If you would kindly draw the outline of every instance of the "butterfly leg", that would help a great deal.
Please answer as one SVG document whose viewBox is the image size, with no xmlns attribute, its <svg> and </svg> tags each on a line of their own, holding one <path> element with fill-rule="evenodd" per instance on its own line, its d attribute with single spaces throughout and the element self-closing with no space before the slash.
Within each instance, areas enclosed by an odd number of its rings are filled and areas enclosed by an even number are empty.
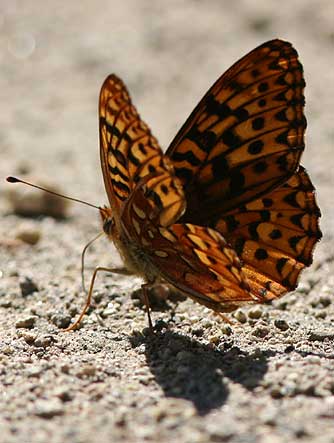
<svg viewBox="0 0 334 443">
<path fill-rule="evenodd" d="M 105 233 L 101 232 L 97 235 L 86 244 L 81 254 L 81 271 L 82 287 L 83 291 L 87 294 L 87 291 L 85 286 L 84 269 L 85 254 L 87 250 L 93 242 L 94 242 Z"/>
<path fill-rule="evenodd" d="M 80 324 L 83 317 L 87 311 L 90 306 L 95 281 L 97 273 L 101 271 L 120 274 L 121 275 L 131 275 L 131 272 L 124 268 L 113 268 L 101 267 L 97 267 L 94 271 L 91 281 L 89 290 L 84 308 L 83 308 L 79 317 L 74 323 L 64 330 L 66 332 L 74 330 Z"/>
<path fill-rule="evenodd" d="M 150 331 L 153 335 L 154 331 L 150 313 L 150 307 L 149 300 L 148 291 L 152 286 L 152 284 L 150 283 L 146 283 L 141 286 L 142 292 L 143 290 L 143 295 L 146 308 L 147 316 L 148 316 L 149 328 Z"/>
<path fill-rule="evenodd" d="M 220 312 L 216 312 L 215 314 L 219 316 L 224 322 L 230 325 L 234 325 L 235 323 L 225 315 Z"/>
</svg>

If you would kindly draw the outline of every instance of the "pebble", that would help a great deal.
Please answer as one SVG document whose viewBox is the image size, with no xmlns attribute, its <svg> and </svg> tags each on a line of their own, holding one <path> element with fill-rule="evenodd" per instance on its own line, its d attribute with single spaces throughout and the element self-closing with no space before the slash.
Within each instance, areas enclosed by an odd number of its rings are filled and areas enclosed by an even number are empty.
<svg viewBox="0 0 334 443">
<path fill-rule="evenodd" d="M 18 184 L 12 184 L 7 193 L 7 199 L 12 208 L 12 211 L 16 214 L 28 217 L 35 217 L 39 215 L 44 215 L 56 218 L 62 218 L 66 217 L 69 205 L 69 201 L 65 199 L 17 183 Z M 61 190 L 56 186 L 44 180 L 36 177 L 26 179 L 30 182 L 35 183 L 48 189 L 54 192 L 61 193 Z"/>
<path fill-rule="evenodd" d="M 33 344 L 37 336 L 37 335 L 30 332 L 22 331 L 24 332 L 20 332 L 20 336 L 24 339 L 27 344 Z"/>
<path fill-rule="evenodd" d="M 325 294 L 324 295 L 320 295 L 319 300 L 323 307 L 327 307 L 331 304 L 332 300 L 329 295 Z"/>
<path fill-rule="evenodd" d="M 220 334 L 215 334 L 210 336 L 209 335 L 208 341 L 209 339 L 210 343 L 216 344 L 220 343 L 221 338 Z"/>
<path fill-rule="evenodd" d="M 27 368 L 26 373 L 27 377 L 38 377 L 44 372 L 44 368 L 42 366 L 32 365 Z"/>
<path fill-rule="evenodd" d="M 247 322 L 247 318 L 245 313 L 241 310 L 237 310 L 234 314 L 234 317 L 241 323 L 245 323 Z"/>
<path fill-rule="evenodd" d="M 38 347 L 45 348 L 50 346 L 54 340 L 52 336 L 48 335 L 41 335 L 36 338 L 34 342 L 34 346 Z"/>
<path fill-rule="evenodd" d="M 17 328 L 26 328 L 30 329 L 30 328 L 34 327 L 37 317 L 35 316 L 27 316 L 27 317 L 20 319 L 16 321 L 15 326 Z"/>
<path fill-rule="evenodd" d="M 326 339 L 334 340 L 334 333 L 323 331 L 312 331 L 311 333 L 310 331 L 309 337 L 308 337 L 310 341 L 323 341 Z"/>
<path fill-rule="evenodd" d="M 277 386 L 273 386 L 270 390 L 270 394 L 272 398 L 277 399 L 282 398 L 283 396 L 283 394 L 281 388 Z"/>
<path fill-rule="evenodd" d="M 265 424 L 271 426 L 275 426 L 279 418 L 279 412 L 275 409 L 272 407 L 267 407 L 260 416 L 261 421 Z"/>
<path fill-rule="evenodd" d="M 7 345 L 2 348 L 1 352 L 6 355 L 11 355 L 15 352 L 13 347 Z"/>
<path fill-rule="evenodd" d="M 229 336 L 232 335 L 233 331 L 230 325 L 226 324 L 222 324 L 220 329 L 222 333 Z"/>
<path fill-rule="evenodd" d="M 103 318 L 107 318 L 107 317 L 112 315 L 116 313 L 119 309 L 119 304 L 117 310 L 116 306 L 109 306 L 101 312 L 101 317 Z"/>
<path fill-rule="evenodd" d="M 327 312 L 325 310 L 321 310 L 315 313 L 315 318 L 320 319 L 325 319 L 327 316 Z"/>
<path fill-rule="evenodd" d="M 35 406 L 33 413 L 38 416 L 46 419 L 61 415 L 64 413 L 64 409 L 62 404 L 60 400 L 58 399 L 53 399 L 51 400 L 40 400 L 36 401 Z"/>
<path fill-rule="evenodd" d="M 60 367 L 60 371 L 65 374 L 69 374 L 70 368 L 70 366 L 69 365 L 65 363 L 64 365 L 63 363 Z"/>
<path fill-rule="evenodd" d="M 56 326 L 61 329 L 65 329 L 66 328 L 70 325 L 71 321 L 71 316 L 66 314 L 58 313 L 51 315 L 51 322 Z"/>
<path fill-rule="evenodd" d="M 26 226 L 28 227 L 23 227 L 16 232 L 16 239 L 22 240 L 23 242 L 28 244 L 30 245 L 34 245 L 38 243 L 40 239 L 41 235 L 41 231 L 33 227 L 30 227 Z"/>
<path fill-rule="evenodd" d="M 257 307 L 252 309 L 248 312 L 248 317 L 252 319 L 257 319 L 261 318 L 263 313 L 263 309 L 261 307 Z"/>
<path fill-rule="evenodd" d="M 289 329 L 289 325 L 285 320 L 281 319 L 276 319 L 274 322 L 275 327 L 283 331 L 285 331 Z"/>
<path fill-rule="evenodd" d="M 21 295 L 24 297 L 29 295 L 33 293 L 38 291 L 38 287 L 36 284 L 30 277 L 26 276 L 19 280 L 19 283 L 21 291 Z"/>
<path fill-rule="evenodd" d="M 204 329 L 200 327 L 198 328 L 193 329 L 192 334 L 198 337 L 199 337 L 203 336 L 204 330 Z"/>
<path fill-rule="evenodd" d="M 215 423 L 214 421 L 209 423 L 207 427 L 207 431 L 209 435 L 209 441 L 212 442 L 226 442 L 230 441 L 235 434 L 236 432 L 236 425 L 235 423 L 231 424 L 225 422 L 223 427 L 220 421 L 216 421 Z"/>
<path fill-rule="evenodd" d="M 67 402 L 72 400 L 73 399 L 73 395 L 70 391 L 70 390 L 69 386 L 65 385 L 60 385 L 62 386 L 58 386 L 53 392 L 53 394 L 57 397 L 63 402 Z"/>
<path fill-rule="evenodd" d="M 253 330 L 252 334 L 255 336 L 262 338 L 266 337 L 269 333 L 270 332 L 268 327 L 264 326 L 258 326 Z"/>
<path fill-rule="evenodd" d="M 210 328 L 212 327 L 214 323 L 209 319 L 205 319 L 201 321 L 201 326 L 206 329 L 206 328 Z M 198 317 L 194 316 L 193 316 L 189 319 L 191 323 L 192 324 L 196 324 L 198 321 Z"/>
<path fill-rule="evenodd" d="M 94 376 L 96 373 L 96 368 L 94 365 L 90 364 L 84 364 L 76 374 L 76 376 L 80 378 L 83 377 L 87 377 Z"/>
</svg>

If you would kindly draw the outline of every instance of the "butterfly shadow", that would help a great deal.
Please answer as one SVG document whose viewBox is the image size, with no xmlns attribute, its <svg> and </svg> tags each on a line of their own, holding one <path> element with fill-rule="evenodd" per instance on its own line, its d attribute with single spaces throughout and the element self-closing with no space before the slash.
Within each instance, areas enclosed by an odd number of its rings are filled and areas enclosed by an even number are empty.
<svg viewBox="0 0 334 443">
<path fill-rule="evenodd" d="M 242 385 L 249 390 L 253 390 L 260 383 L 267 370 L 267 364 L 268 352 L 259 352 L 248 354 L 235 346 L 220 351 L 189 337 L 171 331 L 167 331 L 153 336 L 132 336 L 130 340 L 133 348 L 144 344 L 146 359 L 152 373 L 156 381 L 161 387 L 167 397 L 181 398 L 191 401 L 200 415 L 205 415 L 215 408 L 222 406 L 227 400 L 229 394 L 228 381 L 231 380 Z"/>
</svg>

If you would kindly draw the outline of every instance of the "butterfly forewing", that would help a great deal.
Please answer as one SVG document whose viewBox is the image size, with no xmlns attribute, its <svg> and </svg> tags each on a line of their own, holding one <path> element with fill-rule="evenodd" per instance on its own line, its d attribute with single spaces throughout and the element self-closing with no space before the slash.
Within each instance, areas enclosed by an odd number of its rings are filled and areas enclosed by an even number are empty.
<svg viewBox="0 0 334 443">
<path fill-rule="evenodd" d="M 127 90 L 122 81 L 112 73 L 105 81 L 101 89 L 99 105 L 100 145 L 100 153 L 103 175 L 110 204 L 116 216 L 122 204 L 129 196 L 139 180 L 146 175 L 160 170 L 163 159 L 163 155 L 157 141 L 150 131 L 148 127 L 140 118 L 132 103 Z"/>
<path fill-rule="evenodd" d="M 290 177 L 297 168 L 304 146 L 303 138 L 306 122 L 303 112 L 304 100 L 303 92 L 304 86 L 302 67 L 298 60 L 297 53 L 290 43 L 274 40 L 261 45 L 251 52 L 230 68 L 212 87 L 197 106 L 168 149 L 167 153 L 173 161 L 176 173 L 183 182 L 188 202 L 186 220 L 202 222 L 203 214 L 201 203 L 205 199 L 209 213 L 231 209 L 259 197 Z"/>
</svg>

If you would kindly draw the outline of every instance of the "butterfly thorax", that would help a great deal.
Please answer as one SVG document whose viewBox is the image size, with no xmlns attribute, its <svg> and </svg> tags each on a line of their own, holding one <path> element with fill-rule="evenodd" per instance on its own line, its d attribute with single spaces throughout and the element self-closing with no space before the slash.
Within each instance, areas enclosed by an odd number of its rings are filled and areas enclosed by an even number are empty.
<svg viewBox="0 0 334 443">
<path fill-rule="evenodd" d="M 110 240 L 112 240 L 120 255 L 126 268 L 136 274 L 141 276 L 151 282 L 155 281 L 157 277 L 157 271 L 152 266 L 143 248 L 136 244 L 136 242 L 130 240 L 116 220 L 112 213 L 112 209 L 105 206 L 99 209 L 103 225 L 103 230 Z"/>
</svg>

